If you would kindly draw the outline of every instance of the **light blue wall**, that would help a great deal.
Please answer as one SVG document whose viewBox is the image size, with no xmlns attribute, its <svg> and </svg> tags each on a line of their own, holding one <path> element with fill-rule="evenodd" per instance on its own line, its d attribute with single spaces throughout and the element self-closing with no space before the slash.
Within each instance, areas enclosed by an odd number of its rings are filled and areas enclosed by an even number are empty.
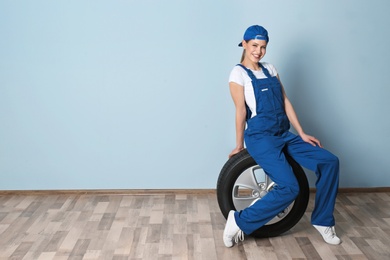
<svg viewBox="0 0 390 260">
<path fill-rule="evenodd" d="M 234 108 L 228 91 L 227 78 L 232 67 L 239 61 L 241 49 L 236 46 L 248 25 L 263 24 L 270 32 L 270 44 L 265 59 L 276 66 L 290 98 L 306 131 L 321 139 L 326 148 L 338 155 L 341 161 L 341 187 L 390 187 L 388 148 L 390 144 L 389 100 L 390 20 L 388 13 L 390 2 L 386 0 L 270 1 L 172 1 L 115 1 L 1 1 L 0 7 L 0 189 L 81 189 L 214 188 L 220 170 L 234 146 Z"/>
</svg>

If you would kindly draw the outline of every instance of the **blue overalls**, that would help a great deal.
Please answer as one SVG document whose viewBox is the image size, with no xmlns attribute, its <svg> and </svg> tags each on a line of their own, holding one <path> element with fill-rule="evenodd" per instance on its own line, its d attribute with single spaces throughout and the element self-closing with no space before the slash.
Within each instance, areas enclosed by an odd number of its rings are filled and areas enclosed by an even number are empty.
<svg viewBox="0 0 390 260">
<path fill-rule="evenodd" d="M 289 132 L 290 124 L 285 111 L 282 87 L 278 78 L 271 76 L 267 69 L 258 63 L 266 76 L 264 79 L 257 79 L 251 71 L 240 64 L 247 72 L 252 81 L 256 103 L 256 115 L 251 119 L 249 109 L 247 109 L 247 127 L 244 135 L 247 151 L 277 185 L 265 196 L 253 205 L 241 211 L 235 212 L 236 223 L 245 234 L 250 234 L 265 224 L 290 205 L 295 199 L 299 192 L 299 187 L 291 167 L 284 156 L 284 150 L 297 162 L 304 167 L 315 172 L 317 177 L 316 188 L 315 206 L 311 218 L 312 225 L 334 226 L 335 222 L 333 214 L 338 188 L 339 176 L 339 161 L 337 157 L 325 149 L 310 144 L 302 140 L 301 137 Z"/>
</svg>

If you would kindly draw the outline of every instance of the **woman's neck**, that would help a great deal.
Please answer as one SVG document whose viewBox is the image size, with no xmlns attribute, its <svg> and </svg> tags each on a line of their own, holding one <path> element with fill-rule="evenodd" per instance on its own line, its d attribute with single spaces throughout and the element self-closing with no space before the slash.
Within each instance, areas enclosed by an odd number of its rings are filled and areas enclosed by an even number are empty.
<svg viewBox="0 0 390 260">
<path fill-rule="evenodd" d="M 255 63 L 251 61 L 244 60 L 242 63 L 242 65 L 243 65 L 247 68 L 253 70 L 259 70 L 261 69 L 259 65 L 259 63 Z"/>
</svg>

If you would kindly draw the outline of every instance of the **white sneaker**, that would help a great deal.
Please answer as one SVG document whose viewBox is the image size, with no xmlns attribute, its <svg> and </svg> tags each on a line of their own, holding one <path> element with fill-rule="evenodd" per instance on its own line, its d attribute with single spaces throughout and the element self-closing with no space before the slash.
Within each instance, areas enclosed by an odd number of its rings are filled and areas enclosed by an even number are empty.
<svg viewBox="0 0 390 260">
<path fill-rule="evenodd" d="M 337 237 L 334 226 L 329 227 L 325 226 L 313 225 L 319 232 L 322 236 L 326 243 L 334 245 L 337 245 L 341 243 L 341 241 L 339 237 Z"/>
<path fill-rule="evenodd" d="M 223 235 L 223 240 L 226 247 L 232 247 L 234 244 L 234 242 L 238 243 L 239 241 L 243 241 L 244 239 L 244 234 L 237 225 L 235 220 L 234 213 L 236 211 L 231 210 L 228 215 L 227 221 L 225 227 Z"/>
</svg>

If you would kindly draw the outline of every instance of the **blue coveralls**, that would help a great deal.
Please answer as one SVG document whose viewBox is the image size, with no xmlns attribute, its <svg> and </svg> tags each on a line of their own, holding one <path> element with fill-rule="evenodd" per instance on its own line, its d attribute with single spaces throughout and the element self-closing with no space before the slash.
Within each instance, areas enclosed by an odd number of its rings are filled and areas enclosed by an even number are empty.
<svg viewBox="0 0 390 260">
<path fill-rule="evenodd" d="M 256 115 L 251 119 L 249 109 L 247 109 L 247 127 L 244 135 L 247 151 L 277 185 L 268 194 L 251 206 L 241 211 L 235 212 L 236 223 L 245 234 L 250 234 L 265 224 L 290 205 L 295 199 L 299 192 L 299 186 L 291 167 L 285 157 L 283 149 L 297 162 L 304 167 L 315 172 L 317 177 L 315 204 L 311 219 L 312 224 L 324 226 L 334 226 L 335 222 L 333 214 L 338 188 L 339 176 L 339 161 L 337 157 L 325 149 L 310 144 L 302 140 L 301 137 L 289 132 L 290 124 L 285 111 L 282 87 L 278 78 L 271 76 L 267 69 L 259 64 L 267 78 L 257 79 L 251 71 L 240 64 L 247 72 L 252 81 L 256 103 Z"/>
</svg>

